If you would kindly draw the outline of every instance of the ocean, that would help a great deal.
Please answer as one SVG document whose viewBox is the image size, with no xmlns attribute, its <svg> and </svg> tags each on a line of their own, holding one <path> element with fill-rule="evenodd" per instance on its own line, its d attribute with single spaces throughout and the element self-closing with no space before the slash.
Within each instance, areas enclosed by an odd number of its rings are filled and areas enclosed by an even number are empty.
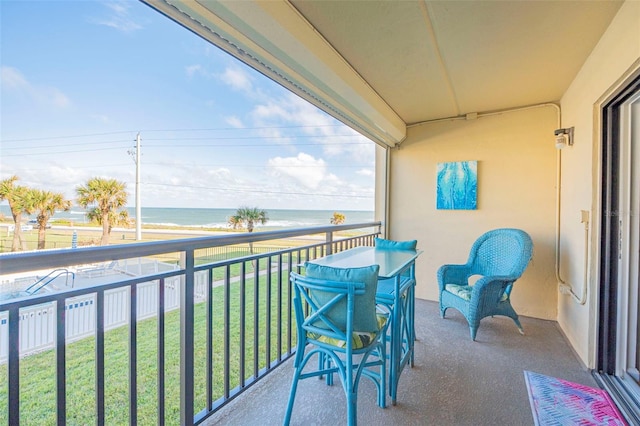
<svg viewBox="0 0 640 426">
<path fill-rule="evenodd" d="M 211 208 L 171 208 L 141 207 L 142 223 L 146 225 L 158 225 L 180 227 L 226 228 L 228 224 L 228 218 L 236 213 L 236 209 Z M 374 211 L 319 210 L 264 209 L 269 220 L 265 225 L 256 225 L 256 229 L 279 229 L 329 225 L 334 212 L 337 211 L 345 215 L 345 224 L 373 221 Z M 53 222 L 57 219 L 64 219 L 79 223 L 86 223 L 87 219 L 84 210 L 75 206 L 69 211 L 57 212 L 49 222 Z M 8 205 L 0 205 L 0 213 L 11 219 L 11 214 Z M 128 212 L 131 218 L 135 218 L 135 208 L 127 207 Z M 36 218 L 32 216 L 24 220 Z"/>
</svg>

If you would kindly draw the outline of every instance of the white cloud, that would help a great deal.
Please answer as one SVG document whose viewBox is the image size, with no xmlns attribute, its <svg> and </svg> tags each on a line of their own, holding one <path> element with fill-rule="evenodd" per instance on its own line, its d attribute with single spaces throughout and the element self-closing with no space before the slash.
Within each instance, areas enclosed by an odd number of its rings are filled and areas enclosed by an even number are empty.
<svg viewBox="0 0 640 426">
<path fill-rule="evenodd" d="M 370 169 L 362 169 L 356 172 L 359 175 L 368 177 L 373 176 L 375 175 L 374 171 Z"/>
<path fill-rule="evenodd" d="M 233 88 L 233 89 L 240 90 L 247 92 L 251 91 L 253 87 L 251 76 L 245 71 L 239 68 L 233 67 L 227 67 L 223 73 L 220 77 L 223 82 Z"/>
<path fill-rule="evenodd" d="M 309 188 L 315 189 L 319 187 L 321 182 L 326 178 L 326 163 L 321 159 L 317 159 L 305 153 L 300 153 L 295 157 L 276 157 L 268 160 L 268 164 L 276 173 L 283 174 L 293 178 L 303 185 Z"/>
<path fill-rule="evenodd" d="M 197 74 L 200 75 L 206 75 L 206 72 L 201 64 L 195 64 L 194 65 L 190 65 L 185 67 L 185 69 L 187 76 L 191 78 L 192 77 Z"/>
<path fill-rule="evenodd" d="M 229 116 L 225 118 L 225 122 L 231 126 L 235 128 L 243 128 L 245 127 L 241 120 L 241 119 L 236 116 Z"/>
<path fill-rule="evenodd" d="M 251 114 L 257 126 L 279 126 L 286 125 L 299 128 L 297 131 L 314 137 L 312 141 L 316 142 L 327 156 L 344 158 L 345 155 L 358 162 L 372 163 L 374 156 L 374 143 L 348 127 L 339 124 L 336 120 L 305 100 L 292 93 L 289 93 L 279 98 L 270 98 L 255 106 Z"/>
<path fill-rule="evenodd" d="M 0 80 L 3 90 L 10 90 L 30 98 L 39 104 L 52 106 L 60 108 L 67 108 L 71 103 L 68 97 L 61 91 L 54 87 L 44 86 L 40 86 L 30 83 L 22 73 L 16 68 L 5 66 L 0 67 Z"/>
<path fill-rule="evenodd" d="M 278 102 L 274 100 L 266 103 L 257 105 L 252 112 L 252 116 L 258 121 L 262 121 L 270 119 L 280 119 L 286 121 L 293 121 L 293 117 L 291 111 L 287 110 L 282 102 L 278 103 Z"/>
<path fill-rule="evenodd" d="M 107 124 L 111 122 L 110 118 L 106 115 L 96 114 L 91 114 L 90 117 L 100 122 L 101 123 Z"/>
<path fill-rule="evenodd" d="M 0 74 L 3 87 L 7 87 L 13 89 L 19 90 L 30 86 L 25 77 L 15 68 L 6 66 L 2 66 L 0 69 Z"/>
<path fill-rule="evenodd" d="M 110 15 L 103 18 L 97 18 L 92 20 L 93 23 L 109 27 L 125 33 L 129 33 L 143 28 L 142 25 L 135 21 L 130 15 L 129 10 L 131 5 L 124 1 L 115 1 L 112 0 L 102 3 L 111 11 Z"/>
</svg>

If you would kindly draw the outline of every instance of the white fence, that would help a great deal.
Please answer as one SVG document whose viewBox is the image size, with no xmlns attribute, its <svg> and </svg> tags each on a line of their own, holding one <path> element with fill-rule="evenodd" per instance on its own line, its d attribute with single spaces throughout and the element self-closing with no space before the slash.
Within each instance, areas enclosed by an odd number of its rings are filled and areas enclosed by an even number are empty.
<svg viewBox="0 0 640 426">
<path fill-rule="evenodd" d="M 19 315 L 20 327 L 20 355 L 22 356 L 54 348 L 56 344 L 56 314 L 55 301 L 22 309 Z M 96 330 L 96 293 L 65 299 L 65 324 L 66 342 L 70 343 L 94 335 Z M 129 324 L 130 302 L 130 290 L 129 287 L 106 291 L 104 299 L 104 325 L 106 331 Z M 158 310 L 159 280 L 137 284 L 137 317 L 139 321 L 156 316 Z M 180 307 L 180 277 L 165 278 L 165 313 Z M 0 363 L 5 363 L 8 358 L 8 311 L 0 312 Z M 195 273 L 195 293 L 196 302 L 203 301 L 206 294 L 207 270 Z"/>
</svg>

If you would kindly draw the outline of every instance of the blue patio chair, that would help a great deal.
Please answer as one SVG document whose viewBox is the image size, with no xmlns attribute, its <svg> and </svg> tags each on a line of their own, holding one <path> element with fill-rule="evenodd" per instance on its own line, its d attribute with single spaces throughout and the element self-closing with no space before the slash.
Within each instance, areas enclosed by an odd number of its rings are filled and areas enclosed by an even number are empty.
<svg viewBox="0 0 640 426">
<path fill-rule="evenodd" d="M 448 308 L 455 308 L 463 314 L 469 323 L 471 337 L 474 341 L 482 317 L 501 315 L 512 318 L 522 335 L 524 332 L 517 315 L 510 302 L 510 295 L 515 281 L 522 275 L 532 256 L 533 246 L 530 236 L 521 229 L 504 229 L 491 230 L 478 238 L 472 246 L 467 263 L 463 265 L 442 265 L 437 272 L 439 288 L 440 312 L 443 319 Z"/>
<path fill-rule="evenodd" d="M 416 283 L 414 266 L 401 274 L 399 286 L 401 296 L 398 300 L 394 295 L 396 278 L 382 279 L 378 281 L 377 302 L 386 306 L 391 312 L 391 324 L 387 337 L 387 341 L 400 346 L 400 353 L 397 354 L 398 358 L 403 358 L 407 352 L 411 351 L 409 360 L 410 366 L 414 367 L 414 360 L 413 343 L 416 339 L 414 318 L 415 306 L 415 299 L 414 294 Z M 374 244 L 377 250 L 416 250 L 417 240 L 398 241 L 379 238 L 374 238 Z M 399 377 L 395 374 L 393 363 L 397 361 L 393 359 L 390 368 L 390 379 L 389 394 L 392 400 L 392 404 L 396 406 L 398 381 Z M 393 342 L 394 337 L 392 331 L 394 322 L 400 323 L 396 338 L 401 342 Z"/>
<path fill-rule="evenodd" d="M 386 403 L 386 344 L 385 337 L 389 314 L 376 311 L 375 296 L 379 266 L 343 269 L 310 264 L 306 264 L 307 277 L 291 272 L 290 279 L 294 289 L 294 304 L 297 332 L 297 348 L 294 360 L 294 375 L 283 425 L 288 425 L 291 418 L 298 382 L 305 379 L 326 376 L 327 384 L 333 384 L 333 373 L 339 376 L 346 396 L 348 425 L 357 425 L 357 395 L 360 378 L 364 376 L 372 380 L 377 387 L 377 404 L 384 409 Z M 308 362 L 317 355 L 317 364 Z"/>
</svg>

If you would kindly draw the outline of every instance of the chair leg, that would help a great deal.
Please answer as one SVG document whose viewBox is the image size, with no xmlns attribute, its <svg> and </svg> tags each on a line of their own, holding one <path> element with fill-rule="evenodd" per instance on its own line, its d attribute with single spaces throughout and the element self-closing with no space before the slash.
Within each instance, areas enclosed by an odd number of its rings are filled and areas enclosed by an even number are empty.
<svg viewBox="0 0 640 426">
<path fill-rule="evenodd" d="M 470 326 L 470 334 L 473 341 L 477 340 L 476 339 L 476 337 L 478 326 Z"/>
<path fill-rule="evenodd" d="M 348 426 L 357 426 L 357 387 L 347 394 L 347 416 Z"/>
<path fill-rule="evenodd" d="M 326 356 L 322 354 L 324 361 L 322 367 L 324 369 L 328 371 L 332 366 L 332 361 L 331 357 Z M 333 386 L 334 382 L 334 378 L 333 373 L 329 372 L 327 372 L 326 383 L 329 386 Z"/>
<path fill-rule="evenodd" d="M 448 309 L 447 307 L 443 307 L 441 303 L 440 306 L 440 316 L 443 320 L 445 318 L 446 310 Z"/>
<path fill-rule="evenodd" d="M 295 369 L 291 388 L 285 417 L 283 421 L 283 426 L 288 426 L 290 423 L 292 413 L 293 405 L 294 405 L 298 382 L 301 371 L 299 367 Z"/>
<path fill-rule="evenodd" d="M 524 335 L 525 334 L 522 326 L 519 320 L 519 316 L 508 301 L 501 303 L 500 306 L 500 315 L 505 315 L 512 319 L 518 328 L 520 334 Z"/>
<path fill-rule="evenodd" d="M 378 404 L 380 408 L 386 408 L 386 391 L 387 387 L 386 376 L 387 372 L 386 347 L 386 339 L 383 338 L 383 342 L 380 349 L 379 356 L 381 361 L 380 370 L 380 385 L 378 391 Z"/>
<path fill-rule="evenodd" d="M 511 318 L 513 319 L 515 323 L 518 328 L 520 334 L 523 335 L 525 334 L 522 326 L 519 320 L 516 315 L 516 317 L 515 318 Z"/>
</svg>

